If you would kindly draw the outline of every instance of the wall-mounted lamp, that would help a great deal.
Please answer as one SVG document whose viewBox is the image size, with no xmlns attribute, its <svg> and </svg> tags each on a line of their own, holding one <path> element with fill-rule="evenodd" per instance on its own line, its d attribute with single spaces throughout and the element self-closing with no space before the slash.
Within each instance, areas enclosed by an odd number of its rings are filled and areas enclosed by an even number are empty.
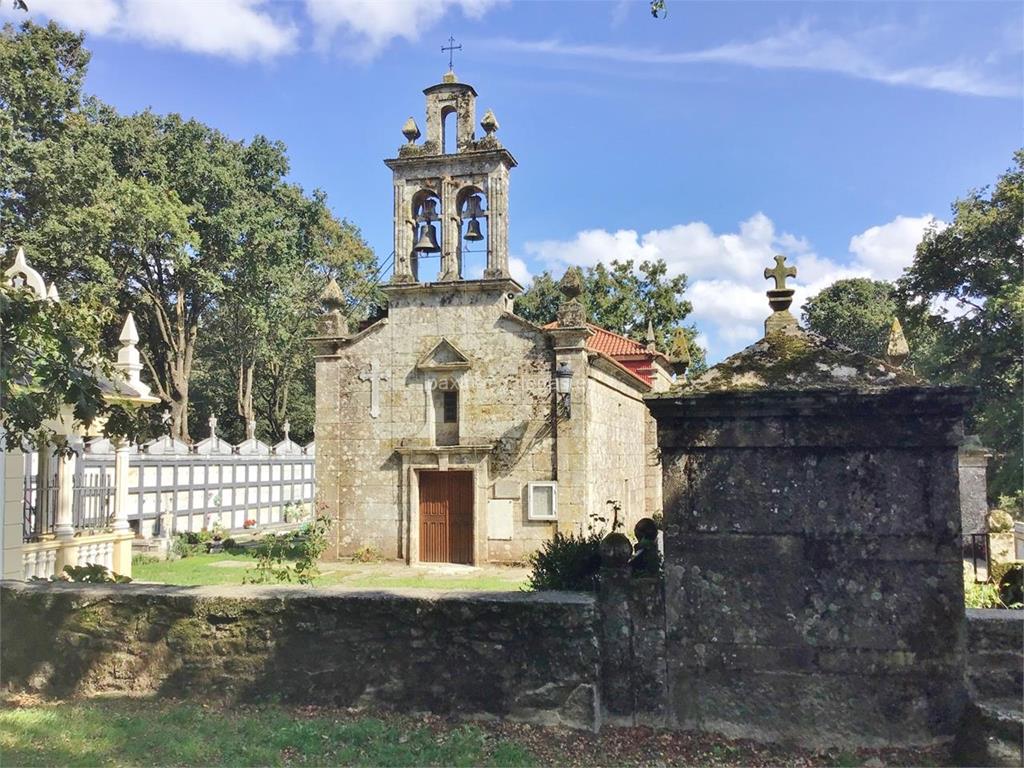
<svg viewBox="0 0 1024 768">
<path fill-rule="evenodd" d="M 566 360 L 558 363 L 555 373 L 555 378 L 556 390 L 558 398 L 557 402 L 559 411 L 568 419 L 571 418 L 571 383 L 574 372 L 570 364 Z"/>
</svg>

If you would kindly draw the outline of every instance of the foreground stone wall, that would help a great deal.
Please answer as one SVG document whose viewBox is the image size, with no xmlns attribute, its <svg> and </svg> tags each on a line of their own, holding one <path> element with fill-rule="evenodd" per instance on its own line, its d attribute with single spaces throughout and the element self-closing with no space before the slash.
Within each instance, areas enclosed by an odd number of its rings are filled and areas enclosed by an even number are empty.
<svg viewBox="0 0 1024 768">
<path fill-rule="evenodd" d="M 909 389 L 887 393 L 729 393 L 668 398 L 653 402 L 665 470 L 666 625 L 671 718 L 676 725 L 768 740 L 790 739 L 809 745 L 927 744 L 952 738 L 963 707 L 963 605 L 957 459 L 964 394 Z"/>
<path fill-rule="evenodd" d="M 402 594 L 280 587 L 263 588 L 81 585 L 4 582 L 0 588 L 1 681 L 6 690 L 38 692 L 49 696 L 150 695 L 253 701 L 269 699 L 350 707 L 368 706 L 472 715 L 495 715 L 532 722 L 590 728 L 598 726 L 600 653 L 594 598 L 575 594 Z"/>
</svg>

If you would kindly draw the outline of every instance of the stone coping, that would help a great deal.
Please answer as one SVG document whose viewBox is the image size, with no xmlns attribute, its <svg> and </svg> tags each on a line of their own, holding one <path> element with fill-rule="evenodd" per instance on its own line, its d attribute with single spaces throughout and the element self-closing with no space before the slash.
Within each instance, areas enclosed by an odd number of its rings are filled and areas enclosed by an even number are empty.
<svg viewBox="0 0 1024 768">
<path fill-rule="evenodd" d="M 656 414 L 681 418 L 706 415 L 724 408 L 731 414 L 743 409 L 759 411 L 772 410 L 817 410 L 824 409 L 833 414 L 835 406 L 860 406 L 919 411 L 958 412 L 972 403 L 977 393 L 977 388 L 957 386 L 906 386 L 900 387 L 872 389 L 858 388 L 823 390 L 789 390 L 696 392 L 671 391 L 646 395 L 645 400 Z"/>
<path fill-rule="evenodd" d="M 1024 610 L 1017 609 L 969 608 L 965 610 L 967 618 L 972 621 L 993 621 L 1024 624 Z"/>
<path fill-rule="evenodd" d="M 280 598 L 336 598 L 348 600 L 377 600 L 391 598 L 411 599 L 429 603 L 448 601 L 505 604 L 561 604 L 591 606 L 596 603 L 596 596 L 588 593 L 549 591 L 538 592 L 453 590 L 355 588 L 341 586 L 313 587 L 298 585 L 241 585 L 189 586 L 139 583 L 119 584 L 92 584 L 61 582 L 27 582 L 12 580 L 1 580 L 0 588 L 14 592 L 47 592 L 57 594 L 104 597 L 119 595 L 168 596 L 188 596 L 200 598 L 219 598 L 265 600 Z"/>
</svg>

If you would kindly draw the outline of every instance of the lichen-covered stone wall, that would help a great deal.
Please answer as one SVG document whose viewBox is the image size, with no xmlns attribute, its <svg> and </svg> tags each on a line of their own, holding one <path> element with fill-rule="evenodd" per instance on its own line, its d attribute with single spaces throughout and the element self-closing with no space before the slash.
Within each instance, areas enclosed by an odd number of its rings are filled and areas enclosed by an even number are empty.
<svg viewBox="0 0 1024 768">
<path fill-rule="evenodd" d="M 647 490 L 645 427 L 648 411 L 639 394 L 601 371 L 590 369 L 587 385 L 587 407 L 586 476 L 590 486 L 589 491 L 590 503 L 589 516 L 606 517 L 610 529 L 612 517 L 611 499 L 618 502 L 621 510 L 620 519 L 626 530 L 631 530 L 636 521 L 657 511 L 646 508 Z"/>
<path fill-rule="evenodd" d="M 278 699 L 288 702 L 498 716 L 533 722 L 591 728 L 598 726 L 600 652 L 595 601 L 589 596 L 561 593 L 458 594 L 349 592 L 329 589 L 79 585 L 3 582 L 0 594 L 1 681 L 6 690 L 38 692 L 49 696 L 156 695 L 247 701 Z"/>
<path fill-rule="evenodd" d="M 770 740 L 787 739 L 810 745 L 924 744 L 951 738 L 963 706 L 963 602 L 957 462 L 964 394 L 917 388 L 883 393 L 828 392 L 699 394 L 652 401 L 664 463 L 666 608 L 670 717 L 677 726 Z"/>
</svg>

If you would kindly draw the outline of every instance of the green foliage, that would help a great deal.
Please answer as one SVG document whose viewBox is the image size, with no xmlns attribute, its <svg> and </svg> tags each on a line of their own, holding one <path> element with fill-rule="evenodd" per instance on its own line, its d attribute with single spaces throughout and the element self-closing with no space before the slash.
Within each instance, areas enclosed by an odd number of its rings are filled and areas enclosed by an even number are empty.
<svg viewBox="0 0 1024 768">
<path fill-rule="evenodd" d="M 1021 436 L 1024 432 L 1024 411 L 1021 407 L 1023 366 L 1020 341 L 1024 336 L 1024 282 L 1021 278 L 1024 224 L 1024 149 L 1014 155 L 1014 166 L 999 177 L 994 188 L 975 189 L 953 204 L 953 221 L 944 230 L 932 226 L 917 249 L 914 261 L 897 284 L 899 301 L 920 311 L 922 324 L 936 336 L 935 346 L 923 370 L 933 380 L 979 387 L 979 397 L 968 424 L 994 452 L 989 488 L 991 496 L 1021 491 L 1024 476 Z"/>
<path fill-rule="evenodd" d="M 283 535 L 268 534 L 262 537 L 253 551 L 256 561 L 255 570 L 247 572 L 246 583 L 286 583 L 294 581 L 309 586 L 320 574 L 317 564 L 327 545 L 327 533 L 331 524 L 331 517 L 320 513 L 315 519 L 301 527 L 298 531 Z"/>
<path fill-rule="evenodd" d="M 171 545 L 171 553 L 179 557 L 184 558 L 207 552 L 214 535 L 209 531 L 205 530 L 197 532 L 184 532 L 176 534 Z"/>
<path fill-rule="evenodd" d="M 1001 608 L 1005 607 L 1000 599 L 998 587 L 993 584 L 985 582 L 981 583 L 976 582 L 972 575 L 965 575 L 965 605 L 969 608 Z"/>
<path fill-rule="evenodd" d="M 150 565 L 161 562 L 160 558 L 153 555 L 138 553 L 132 555 L 132 562 L 133 570 L 139 566 Z"/>
<path fill-rule="evenodd" d="M 23 243 L 34 266 L 59 284 L 60 293 L 72 305 L 95 313 L 134 310 L 141 338 L 140 349 L 154 391 L 171 407 L 173 436 L 189 441 L 188 416 L 237 413 L 237 419 L 224 419 L 225 437 L 241 439 L 246 419 L 257 417 L 261 434 L 276 442 L 282 437 L 284 420 L 291 420 L 295 440 L 305 443 L 312 435 L 313 369 L 308 343 L 317 306 L 316 297 L 329 275 L 335 275 L 354 306 L 357 296 L 368 298 L 356 313 L 368 311 L 379 297 L 367 281 L 375 260 L 356 228 L 332 215 L 322 192 L 307 193 L 287 180 L 289 169 L 285 145 L 259 136 L 241 143 L 200 122 L 147 111 L 126 116 L 81 92 L 89 60 L 81 35 L 27 21 L 16 29 L 7 24 L 0 35 L 0 197 L 0 250 Z M 118 329 L 104 322 L 101 328 L 112 343 Z M 194 397 L 205 412 L 191 415 Z"/>
<path fill-rule="evenodd" d="M 93 563 L 88 563 L 82 566 L 65 565 L 59 580 L 63 580 L 78 583 L 129 583 L 133 580 L 129 577 L 111 572 L 104 565 Z"/>
<path fill-rule="evenodd" d="M 352 557 L 353 561 L 361 563 L 369 563 L 381 561 L 383 558 L 379 550 L 371 546 L 364 546 L 356 550 Z"/>
<path fill-rule="evenodd" d="M 804 322 L 809 329 L 872 357 L 881 358 L 885 355 L 888 336 L 893 319 L 899 315 L 899 306 L 895 298 L 895 286 L 890 282 L 863 278 L 852 278 L 837 281 L 809 299 L 802 308 Z"/>
<path fill-rule="evenodd" d="M 601 562 L 600 549 L 602 534 L 594 532 L 583 534 L 556 532 L 554 536 L 528 557 L 528 564 L 532 569 L 527 586 L 533 590 L 596 591 Z"/>
<path fill-rule="evenodd" d="M 653 326 L 657 348 L 665 353 L 670 349 L 677 329 L 682 329 L 688 338 L 691 361 L 690 373 L 698 373 L 706 369 L 705 351 L 695 343 L 697 332 L 693 325 L 682 325 L 692 309 L 691 303 L 683 299 L 687 283 L 685 274 L 669 278 L 665 262 L 660 259 L 654 261 L 644 261 L 637 265 L 633 260 L 615 261 L 608 267 L 602 264 L 582 270 L 584 290 L 580 298 L 586 308 L 590 322 L 614 332 L 643 341 L 649 320 Z M 542 325 L 555 320 L 562 299 L 557 280 L 546 270 L 534 278 L 530 286 L 516 301 L 515 310 L 518 315 L 532 322 Z"/>
</svg>

